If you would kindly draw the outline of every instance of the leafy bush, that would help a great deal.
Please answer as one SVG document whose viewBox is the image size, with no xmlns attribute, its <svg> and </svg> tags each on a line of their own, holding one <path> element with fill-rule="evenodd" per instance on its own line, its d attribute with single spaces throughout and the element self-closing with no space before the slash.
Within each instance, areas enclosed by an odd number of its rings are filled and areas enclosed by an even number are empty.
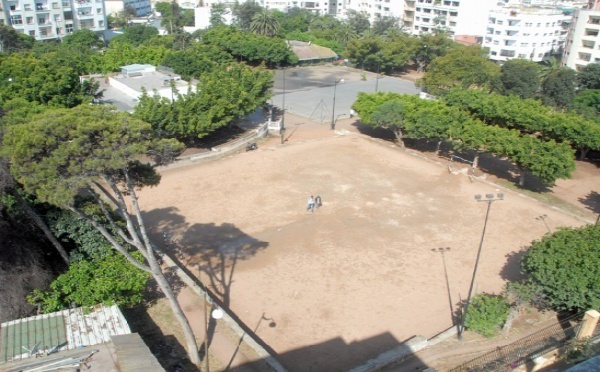
<svg viewBox="0 0 600 372">
<path fill-rule="evenodd" d="M 149 275 L 145 272 L 131 265 L 123 255 L 114 251 L 109 251 L 111 253 L 96 259 L 86 260 L 72 263 L 67 272 L 61 275 L 51 283 L 49 291 L 34 290 L 28 297 L 28 301 L 34 305 L 40 305 L 44 313 L 54 312 L 68 307 L 73 303 L 79 306 L 91 306 L 101 303 L 110 305 L 114 304 L 127 307 L 141 303 Z M 141 252 L 133 252 L 132 255 L 138 260 L 142 260 Z"/>
<path fill-rule="evenodd" d="M 594 352 L 590 338 L 576 339 L 572 339 L 567 346 L 561 358 L 568 364 L 574 364 L 582 362 L 590 358 L 594 355 Z"/>
<path fill-rule="evenodd" d="M 558 310 L 587 310 L 593 308 L 600 308 L 600 244 L 600 226 L 589 225 L 579 228 L 563 228 L 550 235 L 546 235 L 539 241 L 534 241 L 522 261 L 522 270 L 529 275 L 528 282 L 541 291 L 549 305 Z"/>
<path fill-rule="evenodd" d="M 500 296 L 496 296 L 485 294 L 478 294 L 471 301 L 465 321 L 465 327 L 470 330 L 477 332 L 488 338 L 495 336 L 500 326 L 506 322 L 509 313 L 510 307 L 506 299 Z"/>
</svg>

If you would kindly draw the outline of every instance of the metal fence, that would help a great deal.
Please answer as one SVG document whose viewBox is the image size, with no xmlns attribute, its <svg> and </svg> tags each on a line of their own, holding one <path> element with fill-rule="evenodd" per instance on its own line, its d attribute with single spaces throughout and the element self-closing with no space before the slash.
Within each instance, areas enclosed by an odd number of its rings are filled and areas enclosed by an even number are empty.
<svg viewBox="0 0 600 372">
<path fill-rule="evenodd" d="M 496 349 L 470 361 L 450 370 L 452 372 L 498 371 L 510 371 L 536 358 L 563 346 L 570 340 L 576 337 L 578 331 L 582 323 L 576 321 L 583 314 L 578 314 L 508 345 Z"/>
</svg>

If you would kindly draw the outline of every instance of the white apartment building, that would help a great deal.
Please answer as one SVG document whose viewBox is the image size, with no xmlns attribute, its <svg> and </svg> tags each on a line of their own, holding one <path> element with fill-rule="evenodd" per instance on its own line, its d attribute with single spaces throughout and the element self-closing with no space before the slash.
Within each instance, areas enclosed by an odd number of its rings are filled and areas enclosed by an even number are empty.
<svg viewBox="0 0 600 372">
<path fill-rule="evenodd" d="M 399 18 L 401 26 L 403 19 L 405 4 L 404 0 L 344 0 L 339 2 L 338 1 L 337 12 L 337 16 L 342 19 L 346 18 L 348 10 L 354 10 L 358 12 L 361 12 L 367 15 L 372 24 L 378 17 L 394 17 Z"/>
<path fill-rule="evenodd" d="M 76 30 L 83 29 L 89 29 L 98 33 L 106 30 L 107 26 L 105 9 L 103 0 L 1 0 L 0 25 L 7 25 L 13 27 L 17 32 L 32 36 L 39 40 L 60 39 Z"/>
<path fill-rule="evenodd" d="M 489 58 L 496 61 L 504 61 L 514 58 L 528 59 L 532 61 L 539 62 L 550 58 L 554 55 L 561 52 L 567 33 L 567 26 L 572 16 L 565 15 L 561 9 L 518 5 L 495 9 L 489 12 L 487 28 L 483 46 L 489 48 Z"/>
<path fill-rule="evenodd" d="M 593 63 L 600 63 L 600 0 L 590 1 L 585 9 L 576 10 L 573 17 L 573 20 L 569 29 L 562 60 L 563 65 L 576 70 L 580 70 L 588 64 Z"/>
<path fill-rule="evenodd" d="M 152 10 L 151 1 L 149 0 L 105 0 L 105 8 L 107 14 L 115 15 L 123 11 L 126 6 L 132 7 L 136 12 L 136 17 L 141 17 L 146 16 L 150 14 Z"/>
<path fill-rule="evenodd" d="M 445 30 L 451 37 L 461 35 L 484 36 L 486 28 L 488 13 L 496 4 L 499 0 L 405 0 L 405 5 L 403 17 L 405 27 L 410 29 L 413 34 L 417 35 L 435 32 L 437 30 Z M 413 20 L 411 24 L 411 16 Z"/>
</svg>

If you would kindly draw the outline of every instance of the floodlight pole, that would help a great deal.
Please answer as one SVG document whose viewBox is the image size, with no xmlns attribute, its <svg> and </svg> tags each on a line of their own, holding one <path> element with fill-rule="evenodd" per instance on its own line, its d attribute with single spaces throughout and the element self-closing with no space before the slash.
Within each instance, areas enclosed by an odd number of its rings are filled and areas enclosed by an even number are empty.
<svg viewBox="0 0 600 372">
<path fill-rule="evenodd" d="M 460 324 L 458 328 L 458 341 L 462 340 L 462 336 L 464 329 L 465 320 L 467 316 L 477 271 L 482 249 L 491 206 L 494 201 L 503 200 L 505 195 L 501 194 L 486 194 L 484 200 L 480 194 L 475 195 L 475 199 L 479 202 L 487 202 L 487 207 L 483 230 L 482 233 L 475 264 L 471 281 L 467 299 L 465 306 L 464 311 L 461 317 Z"/>
<path fill-rule="evenodd" d="M 339 79 L 339 81 L 336 77 L 334 80 L 334 87 L 333 100 L 332 113 L 331 126 L 331 130 L 335 130 L 335 123 L 336 119 L 335 114 L 336 91 L 337 84 L 344 81 L 343 79 Z"/>
</svg>

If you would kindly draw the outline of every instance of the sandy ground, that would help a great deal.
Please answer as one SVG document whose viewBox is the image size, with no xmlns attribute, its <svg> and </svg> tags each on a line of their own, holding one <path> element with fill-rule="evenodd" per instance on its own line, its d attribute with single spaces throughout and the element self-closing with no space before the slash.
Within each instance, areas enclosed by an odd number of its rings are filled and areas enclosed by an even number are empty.
<svg viewBox="0 0 600 372">
<path fill-rule="evenodd" d="M 484 222 L 487 204 L 474 201 L 474 194 L 504 192 L 505 200 L 492 203 L 476 285 L 478 292 L 500 292 L 506 280 L 518 278 L 518 260 L 524 247 L 547 232 L 559 226 L 579 226 L 585 222 L 522 195 L 459 175 L 450 174 L 445 166 L 402 152 L 394 145 L 359 134 L 351 121 L 339 122 L 335 132 L 324 126 L 290 116 L 286 143 L 280 146 L 278 137 L 259 144 L 259 149 L 212 162 L 164 171 L 160 186 L 139 193 L 146 221 L 157 236 L 167 230 L 185 251 L 184 264 L 212 288 L 239 318 L 243 321 L 278 354 L 278 359 L 291 371 L 341 371 L 359 365 L 415 335 L 430 337 L 450 327 L 459 300 L 466 297 Z M 598 184 L 598 169 L 585 167 L 591 179 L 567 181 L 558 185 L 572 201 L 582 204 Z M 324 206 L 313 213 L 306 213 L 306 199 L 311 195 L 321 195 Z M 276 325 L 270 327 L 260 320 L 265 318 Z M 535 218 L 546 215 L 544 221 Z"/>
</svg>

